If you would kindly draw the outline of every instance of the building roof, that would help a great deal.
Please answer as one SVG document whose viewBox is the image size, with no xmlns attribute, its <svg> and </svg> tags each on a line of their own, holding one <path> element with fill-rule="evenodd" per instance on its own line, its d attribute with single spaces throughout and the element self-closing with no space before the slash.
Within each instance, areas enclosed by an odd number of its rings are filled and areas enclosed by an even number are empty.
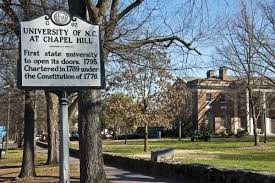
<svg viewBox="0 0 275 183">
<path fill-rule="evenodd" d="M 207 77 L 205 78 L 193 78 L 191 77 L 187 78 L 183 78 L 183 80 L 187 81 L 186 83 L 187 87 L 193 89 L 191 88 L 218 89 L 222 89 L 231 86 L 239 87 L 245 84 L 245 79 L 239 79 L 238 77 L 234 76 L 228 76 L 227 73 L 227 69 L 223 67 L 222 66 L 219 70 L 219 74 L 217 77 L 214 73 L 214 70 L 211 70 L 207 71 Z M 253 78 L 254 82 L 255 80 L 253 89 L 270 89 L 274 90 L 274 85 L 271 81 L 267 80 L 268 79 L 263 80 L 258 77 Z"/>
</svg>

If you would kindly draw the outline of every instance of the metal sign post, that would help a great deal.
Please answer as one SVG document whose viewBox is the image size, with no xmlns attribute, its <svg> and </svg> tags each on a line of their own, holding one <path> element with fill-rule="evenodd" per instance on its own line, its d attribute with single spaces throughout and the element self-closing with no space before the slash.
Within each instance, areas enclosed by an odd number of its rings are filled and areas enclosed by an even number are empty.
<svg viewBox="0 0 275 183">
<path fill-rule="evenodd" d="M 61 129 L 60 134 L 60 163 L 61 161 L 60 168 L 60 178 L 62 183 L 68 183 L 69 181 L 69 138 L 69 134 L 68 115 L 68 104 L 67 93 L 66 91 L 62 91 L 59 96 L 60 116 Z"/>
</svg>

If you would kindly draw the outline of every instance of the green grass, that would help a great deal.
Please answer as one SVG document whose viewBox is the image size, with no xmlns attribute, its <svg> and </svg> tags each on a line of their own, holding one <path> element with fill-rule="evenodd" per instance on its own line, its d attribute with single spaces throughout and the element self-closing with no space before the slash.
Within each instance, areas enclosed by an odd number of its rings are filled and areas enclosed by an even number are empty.
<svg viewBox="0 0 275 183">
<path fill-rule="evenodd" d="M 57 165 L 45 165 L 46 160 L 47 158 L 47 154 L 42 152 L 35 152 L 35 170 L 37 177 L 32 177 L 31 179 L 27 177 L 22 179 L 18 178 L 19 173 L 20 174 L 22 162 L 23 150 L 18 148 L 14 148 L 9 150 L 7 154 L 4 154 L 2 159 L 0 159 L 0 182 L 38 182 L 36 183 L 45 182 L 59 182 L 58 178 L 59 176 L 59 166 Z M 70 164 L 70 176 L 77 180 L 79 179 L 79 166 L 74 164 Z"/>
<path fill-rule="evenodd" d="M 135 141 L 129 141 L 126 146 L 123 141 L 104 141 L 103 145 L 103 149 L 105 153 L 112 153 L 121 155 L 126 156 L 137 156 L 146 158 L 150 158 L 150 151 L 163 148 L 174 148 L 176 151 L 176 156 L 175 161 L 191 164 L 202 164 L 209 165 L 217 167 L 234 168 L 243 169 L 248 169 L 256 171 L 260 171 L 275 172 L 275 138 L 269 138 L 267 144 L 261 143 L 261 146 L 255 147 L 253 145 L 253 140 L 251 137 L 247 138 L 235 139 L 236 138 L 220 139 L 213 139 L 209 142 L 191 142 L 190 139 L 183 139 L 181 142 L 175 139 L 149 140 L 149 151 L 146 153 L 143 152 L 143 140 Z"/>
</svg>

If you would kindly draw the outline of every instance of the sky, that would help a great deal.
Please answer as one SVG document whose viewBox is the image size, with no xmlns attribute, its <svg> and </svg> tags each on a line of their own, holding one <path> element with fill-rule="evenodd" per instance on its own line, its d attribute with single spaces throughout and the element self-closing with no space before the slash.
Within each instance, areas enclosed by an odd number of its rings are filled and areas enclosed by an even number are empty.
<svg viewBox="0 0 275 183">
<path fill-rule="evenodd" d="M 171 35 L 177 35 L 182 38 L 187 42 L 192 42 L 191 47 L 195 47 L 202 55 L 199 55 L 193 51 L 189 51 L 185 48 L 180 48 L 174 44 L 174 45 L 166 50 L 172 61 L 172 69 L 175 77 L 206 77 L 206 73 L 209 69 L 218 71 L 218 66 L 222 64 L 216 62 L 215 51 L 215 47 L 219 45 L 220 38 L 218 36 L 221 31 L 221 27 L 226 20 L 234 15 L 238 9 L 240 0 L 163 0 L 146 0 L 132 15 L 127 25 L 131 29 L 137 25 L 140 22 L 145 19 L 148 14 L 151 16 L 146 21 L 143 31 L 143 35 L 146 35 L 146 31 L 157 36 L 162 35 L 168 36 Z M 132 0 L 123 0 L 121 9 L 124 9 Z M 132 21 L 136 18 L 136 22 Z M 151 15 L 152 9 L 154 10 Z"/>
<path fill-rule="evenodd" d="M 182 53 L 182 50 L 173 47 L 167 50 L 169 53 L 175 68 L 181 68 L 174 72 L 175 76 L 184 77 L 184 76 L 199 77 L 206 78 L 206 72 L 211 69 L 216 71 L 218 74 L 218 68 L 221 64 L 216 62 L 215 47 L 219 45 L 220 38 L 216 36 L 223 30 L 220 30 L 223 23 L 233 16 L 239 8 L 239 0 L 196 0 L 192 1 L 176 0 L 169 1 L 165 0 L 158 0 L 156 8 L 160 9 L 162 15 L 167 17 L 166 21 L 173 30 L 178 30 L 184 26 L 184 31 L 179 32 L 176 34 L 189 41 L 198 34 L 202 33 L 209 37 L 206 41 L 203 36 L 192 44 L 203 54 L 200 56 L 190 51 L 188 55 Z M 188 12 L 187 7 L 194 2 L 197 4 L 193 7 L 193 12 Z M 161 25 L 160 28 L 161 33 L 169 32 L 170 30 Z M 192 19 L 195 19 L 191 23 L 187 20 L 191 14 L 193 15 Z"/>
<path fill-rule="evenodd" d="M 195 47 L 202 55 L 200 56 L 194 52 L 191 51 L 187 54 L 183 54 L 182 50 L 177 47 L 172 47 L 167 50 L 173 63 L 174 75 L 181 77 L 187 76 L 198 77 L 205 77 L 208 69 L 218 69 L 216 65 L 214 55 L 215 51 L 215 47 L 218 44 L 217 29 L 226 17 L 231 17 L 237 7 L 237 0 L 169 0 L 171 1 L 163 0 L 146 0 L 142 10 L 137 11 L 138 17 L 148 10 L 157 9 L 151 16 L 150 24 L 147 28 L 153 25 L 152 29 L 156 28 L 155 33 L 161 35 L 170 35 L 173 33 L 181 37 L 188 42 L 192 41 L 192 47 Z M 194 1 L 196 6 L 192 6 Z M 166 24 L 163 23 L 164 18 Z M 184 49 L 185 53 L 188 50 Z"/>
<path fill-rule="evenodd" d="M 190 65 L 194 65 L 193 69 L 188 69 L 186 73 L 185 71 L 178 74 L 183 75 L 197 77 L 202 77 L 202 78 L 206 77 L 206 72 L 211 69 L 216 71 L 217 75 L 218 69 L 215 57 L 215 47 L 218 46 L 219 42 L 217 35 L 220 32 L 216 32 L 217 30 L 215 30 L 208 40 L 198 41 L 196 45 L 197 49 L 203 54 L 200 56 L 189 56 L 189 62 L 194 63 Z M 228 17 L 232 16 L 237 5 L 237 0 L 208 0 L 206 1 L 202 0 L 200 1 L 204 4 L 198 5 L 198 11 L 204 14 L 203 21 L 208 22 L 214 25 L 219 29 L 219 23 L 223 24 L 221 23 Z M 174 3 L 181 3 L 181 0 L 175 0 Z M 173 8 L 172 4 L 167 3 L 167 6 L 171 6 L 171 10 Z M 199 6 L 204 7 L 204 9 L 200 9 Z M 177 59 L 176 57 L 172 59 Z M 182 35 L 183 37 L 186 35 Z"/>
</svg>

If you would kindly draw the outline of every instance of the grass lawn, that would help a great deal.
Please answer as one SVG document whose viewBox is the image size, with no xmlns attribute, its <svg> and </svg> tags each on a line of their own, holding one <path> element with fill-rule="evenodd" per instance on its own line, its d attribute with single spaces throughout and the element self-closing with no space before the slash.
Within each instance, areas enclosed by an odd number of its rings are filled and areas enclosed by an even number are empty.
<svg viewBox="0 0 275 183">
<path fill-rule="evenodd" d="M 21 169 L 22 159 L 23 153 L 21 149 L 12 149 L 8 151 L 8 154 L 3 155 L 3 157 L 0 161 L 0 182 L 33 182 L 37 183 L 42 182 L 59 182 L 59 166 L 57 165 L 45 165 L 47 154 L 45 153 L 39 152 L 35 152 L 35 169 L 37 177 L 29 178 L 24 178 L 22 179 L 18 178 Z M 76 165 L 70 165 L 70 176 L 76 179 L 79 179 L 79 173 L 78 166 Z"/>
<path fill-rule="evenodd" d="M 275 173 L 275 138 L 268 138 L 268 141 L 265 145 L 262 141 L 260 146 L 256 147 L 253 146 L 253 137 L 248 137 L 244 138 L 235 138 L 217 139 L 213 139 L 209 142 L 191 142 L 190 139 L 184 139 L 180 141 L 173 139 L 149 140 L 149 151 L 146 153 L 143 152 L 143 140 L 134 140 L 128 141 L 127 145 L 124 144 L 124 141 L 103 141 L 103 149 L 105 153 L 119 154 L 125 156 L 135 156 L 147 158 L 150 158 L 150 151 L 152 150 L 164 148 L 173 148 L 176 150 L 176 154 L 175 161 L 185 163 L 198 164 L 202 164 L 211 165 L 217 167 L 223 167 L 243 169 L 248 169 L 258 171 L 262 171 L 271 172 Z"/>
</svg>

